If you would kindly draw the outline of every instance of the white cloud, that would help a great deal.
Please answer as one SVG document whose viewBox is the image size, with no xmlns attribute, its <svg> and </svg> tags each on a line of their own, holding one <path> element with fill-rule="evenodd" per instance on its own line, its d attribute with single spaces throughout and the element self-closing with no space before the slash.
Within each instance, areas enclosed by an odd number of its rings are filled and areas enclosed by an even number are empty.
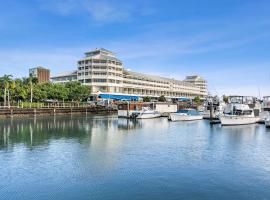
<svg viewBox="0 0 270 200">
<path fill-rule="evenodd" d="M 52 70 L 52 74 L 65 70 L 71 70 L 76 68 L 78 58 L 80 58 L 80 55 L 76 55 L 75 51 L 63 49 L 49 49 L 41 51 L 25 49 L 6 49 L 4 50 L 0 50 L 0 63 L 1 75 L 6 74 L 11 74 L 15 77 L 20 77 L 28 75 L 28 69 L 32 67 L 41 66 L 47 67 Z M 78 49 L 77 52 L 81 52 Z"/>
<path fill-rule="evenodd" d="M 128 20 L 137 15 L 142 16 L 154 14 L 155 12 L 154 8 L 147 6 L 144 2 L 141 6 L 137 7 L 137 4 L 131 2 L 121 1 L 99 0 L 98 1 L 92 0 L 39 0 L 41 8 L 62 15 L 85 14 L 90 15 L 95 21 L 100 22 L 120 22 Z"/>
</svg>

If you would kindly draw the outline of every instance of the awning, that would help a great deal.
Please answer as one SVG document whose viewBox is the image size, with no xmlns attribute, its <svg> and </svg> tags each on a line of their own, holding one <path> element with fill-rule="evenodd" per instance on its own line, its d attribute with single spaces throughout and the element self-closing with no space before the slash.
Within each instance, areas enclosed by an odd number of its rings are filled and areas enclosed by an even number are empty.
<svg viewBox="0 0 270 200">
<path fill-rule="evenodd" d="M 98 97 L 104 99 L 108 99 L 123 100 L 132 100 L 137 101 L 139 100 L 139 96 L 124 95 L 110 94 L 99 94 Z"/>
<path fill-rule="evenodd" d="M 176 99 L 179 101 L 185 102 L 190 101 L 190 99 L 185 97 L 181 97 Z"/>
</svg>

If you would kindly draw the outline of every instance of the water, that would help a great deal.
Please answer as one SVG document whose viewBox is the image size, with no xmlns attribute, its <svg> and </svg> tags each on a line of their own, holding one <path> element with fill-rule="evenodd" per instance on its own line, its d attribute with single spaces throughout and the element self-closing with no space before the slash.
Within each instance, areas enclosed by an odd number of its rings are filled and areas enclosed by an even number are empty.
<svg viewBox="0 0 270 200">
<path fill-rule="evenodd" d="M 242 199 L 270 199 L 270 131 L 262 125 L 251 125 L 235 127 L 222 127 L 218 125 L 210 126 L 207 121 L 185 122 L 168 122 L 165 118 L 153 119 L 141 121 L 131 121 L 124 119 L 119 119 L 114 115 L 109 116 L 67 116 L 21 119 L 9 119 L 0 121 L 0 199 L 42 199 L 144 199 L 148 200 L 153 199 Z"/>
</svg>

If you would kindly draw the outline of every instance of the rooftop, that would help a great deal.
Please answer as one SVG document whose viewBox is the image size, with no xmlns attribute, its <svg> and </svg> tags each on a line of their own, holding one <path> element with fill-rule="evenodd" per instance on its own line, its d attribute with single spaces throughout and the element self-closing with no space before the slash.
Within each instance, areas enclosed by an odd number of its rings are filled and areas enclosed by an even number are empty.
<svg viewBox="0 0 270 200">
<path fill-rule="evenodd" d="M 78 61 L 85 60 L 87 58 L 93 59 L 97 59 L 112 60 L 119 62 L 121 62 L 120 60 L 116 58 L 116 54 L 111 51 L 108 50 L 103 48 L 97 48 L 93 50 L 85 53 L 85 58 L 84 58 Z"/>
<path fill-rule="evenodd" d="M 77 70 L 72 70 L 74 71 L 67 71 L 59 73 L 55 75 L 51 76 L 51 78 L 63 77 L 68 76 L 73 76 L 77 75 Z"/>
<path fill-rule="evenodd" d="M 178 84 L 182 84 L 195 86 L 192 84 L 190 84 L 180 80 L 178 80 L 171 78 L 167 78 L 159 76 L 146 74 L 142 73 L 140 73 L 124 69 L 123 73 L 127 75 L 129 75 L 139 77 L 143 79 L 150 80 L 158 80 L 164 82 L 168 82 L 166 83 L 172 82 Z"/>
</svg>

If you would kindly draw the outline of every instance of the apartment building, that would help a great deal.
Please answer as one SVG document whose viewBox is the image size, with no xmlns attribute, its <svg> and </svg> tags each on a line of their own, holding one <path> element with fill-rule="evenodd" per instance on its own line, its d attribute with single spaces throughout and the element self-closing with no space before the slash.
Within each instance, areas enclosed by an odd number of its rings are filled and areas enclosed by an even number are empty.
<svg viewBox="0 0 270 200">
<path fill-rule="evenodd" d="M 184 81 L 192 84 L 199 87 L 200 88 L 200 92 L 203 96 L 207 96 L 208 94 L 207 85 L 207 81 L 205 80 L 201 77 L 197 75 L 194 75 L 190 76 L 186 76 L 185 80 Z"/>
<path fill-rule="evenodd" d="M 48 82 L 50 79 L 50 70 L 40 66 L 37 67 L 29 69 L 29 76 L 31 76 L 37 78 L 39 83 L 46 82 Z"/>
<path fill-rule="evenodd" d="M 118 59 L 114 53 L 103 48 L 99 48 L 89 52 L 86 52 L 84 57 L 77 62 L 77 78 L 75 78 L 75 71 L 72 73 L 58 74 L 50 79 L 54 82 L 64 82 L 72 80 L 80 81 L 82 84 L 89 85 L 93 93 L 119 94 L 128 95 L 146 96 L 157 97 L 163 95 L 169 98 L 176 98 L 185 97 L 192 98 L 198 96 L 203 97 L 207 95 L 207 89 L 206 82 L 200 76 L 200 80 L 205 82 L 199 84 L 199 80 L 192 82 L 187 80 L 183 81 L 169 78 L 150 75 L 131 71 L 124 68 L 122 61 Z"/>
</svg>

